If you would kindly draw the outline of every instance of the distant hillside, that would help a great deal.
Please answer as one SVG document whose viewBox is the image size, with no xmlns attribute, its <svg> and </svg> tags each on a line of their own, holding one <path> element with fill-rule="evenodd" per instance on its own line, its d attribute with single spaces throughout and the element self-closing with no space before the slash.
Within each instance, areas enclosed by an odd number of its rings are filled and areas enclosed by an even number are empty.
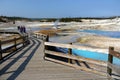
<svg viewBox="0 0 120 80">
<path fill-rule="evenodd" d="M 8 19 L 1 17 L 0 18 L 0 22 L 7 22 L 8 20 Z"/>
<path fill-rule="evenodd" d="M 35 19 L 36 21 L 45 22 L 54 22 L 59 19 L 60 22 L 73 22 L 71 21 L 78 22 L 82 22 L 82 19 L 95 19 L 99 20 L 108 19 L 113 19 L 117 17 L 118 18 L 120 18 L 120 16 L 114 16 L 110 17 L 73 17 L 59 18 L 32 18 L 33 22 Z"/>
<path fill-rule="evenodd" d="M 4 16 L 0 16 L 0 22 L 9 22 L 18 20 L 22 20 L 31 21 L 31 19 L 29 18 L 17 17 L 12 17 Z"/>
<path fill-rule="evenodd" d="M 56 18 L 30 18 L 18 17 L 14 17 L 4 16 L 0 16 L 0 22 L 9 22 L 13 21 L 13 22 L 17 20 L 21 20 L 30 21 L 34 21 L 47 22 L 54 22 L 58 19 Z M 111 17 L 72 17 L 60 18 L 59 21 L 62 22 L 73 22 L 71 21 L 78 22 L 82 22 L 81 18 L 82 19 L 95 19 L 99 20 L 106 19 L 113 19 L 117 17 L 120 18 L 120 16 L 115 16 Z"/>
</svg>

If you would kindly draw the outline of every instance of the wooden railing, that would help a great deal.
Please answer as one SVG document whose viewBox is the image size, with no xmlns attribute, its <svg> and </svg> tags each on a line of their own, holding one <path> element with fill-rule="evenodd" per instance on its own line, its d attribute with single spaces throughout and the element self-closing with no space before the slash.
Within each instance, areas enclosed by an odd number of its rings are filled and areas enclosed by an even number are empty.
<svg viewBox="0 0 120 80">
<path fill-rule="evenodd" d="M 72 49 L 81 49 L 81 47 L 76 45 L 66 44 L 58 43 L 48 42 L 48 40 L 44 43 L 45 45 L 45 50 L 44 57 L 45 61 L 46 59 L 51 61 L 59 63 L 65 65 L 73 67 L 79 69 L 90 72 L 96 73 L 102 75 L 110 77 L 108 78 L 112 78 L 111 76 L 112 70 L 116 71 L 119 75 L 120 73 L 120 68 L 117 67 L 112 64 L 113 60 L 113 56 L 114 56 L 120 59 L 120 53 L 119 53 L 113 50 L 115 49 L 112 47 L 109 48 L 109 52 L 108 63 L 107 61 L 105 62 L 106 61 L 92 60 L 94 59 L 79 57 L 81 56 L 72 55 Z M 103 72 L 88 68 L 79 66 L 80 65 L 74 65 L 72 62 L 73 60 L 82 61 L 93 64 L 100 66 L 103 66 L 107 68 L 107 73 Z M 50 48 L 55 47 L 67 48 L 68 50 L 68 54 L 67 54 L 60 52 L 52 51 L 48 48 L 52 47 Z M 60 59 L 54 58 L 46 55 L 56 56 L 61 58 Z M 62 60 L 65 58 L 68 60 L 66 61 Z"/>
<path fill-rule="evenodd" d="M 114 47 L 109 47 L 109 51 L 108 60 L 107 72 L 111 77 L 113 69 L 116 73 L 120 74 L 120 66 L 114 65 L 113 62 L 113 57 L 115 57 L 119 59 L 120 59 L 120 53 L 115 51 L 114 52 Z M 120 63 L 120 62 L 119 61 L 119 63 Z"/>
<path fill-rule="evenodd" d="M 34 33 L 33 36 L 38 39 L 40 39 L 44 41 L 47 41 L 45 40 L 49 37 L 47 35 L 40 33 Z"/>
<path fill-rule="evenodd" d="M 67 44 L 58 43 L 48 42 L 49 40 L 49 36 L 39 33 L 35 33 L 37 34 L 34 34 L 34 38 L 35 37 L 44 41 L 47 41 L 44 43 L 45 47 L 44 58 L 45 60 L 49 60 L 55 62 L 65 65 L 73 67 L 79 69 L 90 72 L 96 73 L 101 75 L 108 76 L 109 78 L 109 80 L 112 80 L 111 74 L 113 69 L 115 71 L 119 74 L 120 74 L 120 69 L 112 64 L 113 58 L 114 55 L 115 57 L 120 58 L 120 53 L 117 52 L 113 50 L 115 49 L 112 47 L 109 48 L 108 61 L 105 62 L 105 61 L 96 60 L 88 58 L 85 58 L 78 56 L 72 54 L 72 49 L 81 49 L 81 46 L 73 45 L 71 44 L 73 43 Z M 103 72 L 97 70 L 91 69 L 93 68 L 89 69 L 91 68 L 82 67 L 78 65 L 75 65 L 71 62 L 74 60 L 81 62 L 81 61 L 96 65 L 100 66 L 107 67 L 107 73 Z M 68 54 L 67 54 L 60 52 L 52 51 L 48 48 L 52 47 L 50 48 L 56 47 L 67 48 L 68 50 Z M 49 57 L 48 55 L 60 57 L 59 59 L 53 58 L 54 57 Z M 65 57 L 67 60 L 66 62 L 64 59 Z M 88 49 L 90 48 L 85 48 Z M 95 51 L 97 50 L 96 48 Z"/>
<path fill-rule="evenodd" d="M 22 47 L 27 46 L 25 45 L 29 44 L 29 40 L 27 35 L 22 37 L 21 37 L 8 40 L 2 41 L 0 41 L 0 60 L 1 60 L 10 55 L 11 55 L 11 52 L 13 52 L 17 50 Z M 5 46 L 6 46 L 5 48 L 1 48 Z M 6 54 L 8 55 L 3 55 Z"/>
<path fill-rule="evenodd" d="M 90 72 L 96 73 L 102 75 L 106 75 L 107 77 L 107 74 L 93 69 L 94 68 L 90 68 L 82 67 L 78 65 L 75 65 L 71 62 L 74 60 L 79 61 L 82 62 L 80 61 L 86 62 L 91 64 L 100 65 L 98 66 L 103 66 L 107 67 L 107 62 L 96 60 L 92 60 L 94 59 L 79 57 L 81 56 L 72 55 L 72 49 L 77 49 L 75 48 L 80 49 L 79 46 L 75 45 L 67 44 L 55 43 L 49 42 L 45 42 L 45 50 L 44 59 L 50 60 L 56 62 L 66 65 L 79 69 Z M 61 52 L 57 52 L 49 50 L 49 47 L 53 47 L 52 46 L 56 47 L 67 48 L 68 50 L 68 54 L 65 54 Z M 48 55 L 49 55 L 61 57 L 59 60 L 55 58 L 47 56 Z M 68 61 L 63 61 L 64 58 L 68 59 L 66 60 Z"/>
</svg>

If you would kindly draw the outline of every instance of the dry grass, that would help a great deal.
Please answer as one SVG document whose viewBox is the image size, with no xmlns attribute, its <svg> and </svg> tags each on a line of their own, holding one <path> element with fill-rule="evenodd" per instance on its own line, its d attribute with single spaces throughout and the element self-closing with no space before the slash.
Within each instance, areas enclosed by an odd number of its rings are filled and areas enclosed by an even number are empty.
<svg viewBox="0 0 120 80">
<path fill-rule="evenodd" d="M 35 33 L 41 33 L 47 35 L 52 36 L 56 35 L 56 33 L 69 31 L 73 31 L 73 29 L 51 29 L 47 30 L 41 30 Z"/>
<path fill-rule="evenodd" d="M 41 33 L 46 35 L 53 36 L 58 32 L 59 32 L 59 31 L 55 29 L 52 29 L 48 30 L 41 30 L 37 33 Z"/>
</svg>

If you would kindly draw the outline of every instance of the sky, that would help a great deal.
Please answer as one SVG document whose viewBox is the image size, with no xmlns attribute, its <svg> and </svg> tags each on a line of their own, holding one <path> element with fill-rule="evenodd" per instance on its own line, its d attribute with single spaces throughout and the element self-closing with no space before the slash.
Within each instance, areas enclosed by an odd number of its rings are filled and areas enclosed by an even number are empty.
<svg viewBox="0 0 120 80">
<path fill-rule="evenodd" d="M 17 16 L 21 17 L 36 18 L 53 18 L 70 17 L 103 17 L 116 16 L 120 16 L 120 0 L 0 0 L 0 15 L 7 16 Z"/>
</svg>

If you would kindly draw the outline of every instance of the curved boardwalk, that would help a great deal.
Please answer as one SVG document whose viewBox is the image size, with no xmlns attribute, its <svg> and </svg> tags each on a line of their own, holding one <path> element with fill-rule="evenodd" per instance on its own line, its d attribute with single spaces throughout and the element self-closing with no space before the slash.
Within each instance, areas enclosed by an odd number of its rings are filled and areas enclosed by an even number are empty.
<svg viewBox="0 0 120 80">
<path fill-rule="evenodd" d="M 105 77 L 91 73 L 90 73 L 83 71 L 79 70 L 66 66 L 52 62 L 48 61 L 43 59 L 44 53 L 44 46 L 42 41 L 32 38 L 31 37 L 30 44 L 31 45 L 29 45 L 23 49 L 16 52 L 18 54 L 16 54 L 5 60 L 1 62 L 0 63 L 0 80 L 108 80 L 106 79 L 105 78 Z"/>
</svg>

